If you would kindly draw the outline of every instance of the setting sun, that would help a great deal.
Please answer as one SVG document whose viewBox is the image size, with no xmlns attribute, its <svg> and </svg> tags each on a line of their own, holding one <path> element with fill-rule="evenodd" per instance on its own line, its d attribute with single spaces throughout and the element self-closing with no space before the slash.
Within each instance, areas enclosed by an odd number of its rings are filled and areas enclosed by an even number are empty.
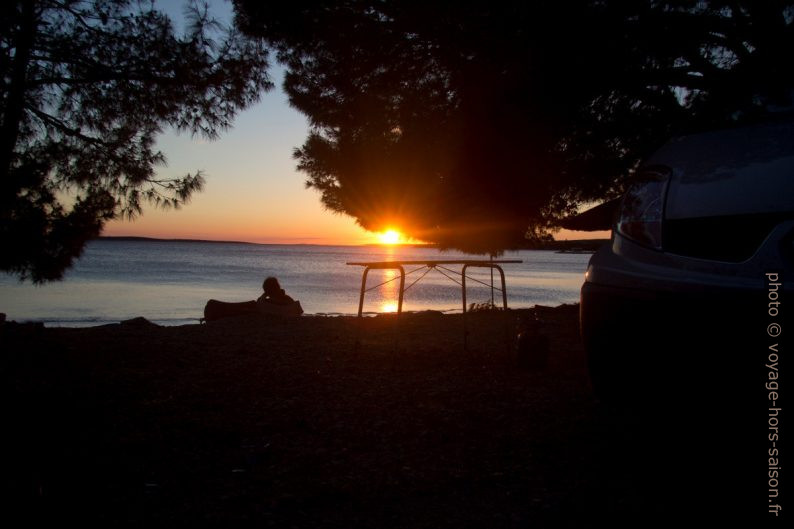
<svg viewBox="0 0 794 529">
<path fill-rule="evenodd" d="M 399 243 L 401 239 L 401 235 L 397 230 L 390 229 L 378 235 L 378 239 L 380 243 L 385 244 L 395 244 Z"/>
</svg>

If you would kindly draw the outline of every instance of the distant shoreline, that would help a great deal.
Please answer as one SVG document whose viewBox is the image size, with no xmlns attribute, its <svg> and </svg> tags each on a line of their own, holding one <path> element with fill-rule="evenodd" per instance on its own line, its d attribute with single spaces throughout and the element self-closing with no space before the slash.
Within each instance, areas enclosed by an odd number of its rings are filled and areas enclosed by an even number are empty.
<svg viewBox="0 0 794 529">
<path fill-rule="evenodd" d="M 245 241 L 174 238 L 160 238 L 136 236 L 101 236 L 94 239 L 126 242 L 167 242 L 190 243 L 231 244 L 240 244 L 262 246 L 322 246 L 377 247 L 385 246 L 377 243 L 353 244 L 331 244 L 309 243 L 261 243 Z M 579 239 L 577 240 L 556 240 L 539 243 L 528 243 L 525 247 L 509 249 L 504 251 L 533 250 L 562 251 L 571 251 L 575 250 L 594 251 L 603 245 L 609 242 L 609 239 Z M 430 243 L 407 243 L 396 245 L 402 247 L 438 249 L 438 245 Z"/>
<path fill-rule="evenodd" d="M 311 243 L 266 243 L 245 241 L 225 240 L 194 239 L 184 238 L 160 238 L 136 236 L 99 236 L 93 240 L 98 240 L 155 242 L 205 243 L 216 244 L 239 244 L 263 246 L 338 246 L 361 247 L 378 247 L 383 245 L 376 243 L 350 244 L 333 244 Z M 405 243 L 398 246 L 411 247 L 420 247 L 435 248 L 437 245 L 420 243 Z"/>
<path fill-rule="evenodd" d="M 264 245 L 268 245 L 268 243 L 256 243 L 244 241 L 220 240 L 191 239 L 179 238 L 159 238 L 136 236 L 100 236 L 92 240 L 126 241 L 133 242 L 137 241 L 144 242 L 175 242 L 198 243 L 231 244 Z"/>
</svg>

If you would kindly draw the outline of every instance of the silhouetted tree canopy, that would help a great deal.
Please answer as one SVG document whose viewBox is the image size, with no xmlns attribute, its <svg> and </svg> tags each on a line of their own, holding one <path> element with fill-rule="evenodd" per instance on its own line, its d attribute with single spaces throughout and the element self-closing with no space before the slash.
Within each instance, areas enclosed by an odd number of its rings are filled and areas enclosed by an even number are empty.
<svg viewBox="0 0 794 529">
<path fill-rule="evenodd" d="M 260 42 L 253 41 L 211 19 L 205 6 L 194 3 L 186 8 L 187 26 L 183 34 L 177 35 L 171 20 L 150 2 L 122 0 L 20 0 L 3 2 L 0 8 L 0 67 L 2 87 L 0 107 L 0 269 L 37 281 L 58 279 L 90 238 L 97 236 L 106 222 L 114 217 L 139 215 L 143 203 L 150 202 L 166 207 L 177 207 L 203 186 L 201 172 L 171 179 L 158 178 L 154 168 L 165 164 L 165 156 L 154 147 L 156 136 L 168 126 L 212 139 L 230 125 L 236 113 L 258 99 L 262 91 L 271 87 L 267 74 L 267 54 Z"/>
<path fill-rule="evenodd" d="M 285 2 L 265 7 L 255 0 L 235 0 L 238 25 L 248 34 L 262 37 L 289 69 L 284 83 L 292 104 L 309 118 L 313 131 L 295 154 L 308 186 L 320 191 L 326 208 L 353 216 L 362 227 L 376 231 L 395 225 L 412 236 L 446 246 L 481 252 L 505 249 L 523 243 L 525 235 L 541 237 L 582 203 L 615 196 L 639 161 L 671 135 L 759 118 L 773 106 L 792 105 L 792 2 L 607 0 L 503 2 L 407 2 L 383 0 Z"/>
</svg>

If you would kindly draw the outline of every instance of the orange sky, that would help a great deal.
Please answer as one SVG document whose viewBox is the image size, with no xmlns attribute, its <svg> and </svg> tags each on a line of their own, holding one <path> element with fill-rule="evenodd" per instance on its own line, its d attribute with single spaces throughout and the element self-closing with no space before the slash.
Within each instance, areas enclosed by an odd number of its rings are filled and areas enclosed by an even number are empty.
<svg viewBox="0 0 794 529">
<path fill-rule="evenodd" d="M 200 170 L 205 174 L 206 183 L 204 191 L 195 194 L 191 202 L 179 210 L 163 211 L 148 207 L 136 221 L 113 221 L 108 224 L 102 235 L 246 241 L 268 243 L 357 244 L 377 242 L 377 235 L 358 227 L 350 217 L 333 214 L 323 209 L 318 192 L 304 188 L 305 176 L 295 170 L 296 163 L 292 156 L 293 149 L 304 143 L 308 130 L 305 118 L 289 106 L 286 96 L 280 89 L 283 73 L 280 68 L 273 68 L 272 75 L 276 88 L 264 95 L 258 104 L 239 115 L 232 129 L 222 134 L 219 140 L 209 142 L 204 139 L 170 133 L 162 135 L 158 146 L 168 159 L 168 166 L 159 169 L 158 178 L 180 176 Z M 580 238 L 609 237 L 609 232 L 560 232 L 556 238 Z M 178 8 L 178 4 L 160 1 L 170 10 Z M 218 8 L 230 10 L 229 4 L 217 4 Z"/>
<path fill-rule="evenodd" d="M 358 227 L 352 218 L 328 212 L 322 207 L 318 193 L 304 187 L 304 175 L 296 171 L 291 154 L 294 148 L 302 144 L 307 134 L 306 122 L 303 116 L 288 106 L 285 95 L 278 88 L 264 96 L 260 103 L 238 116 L 234 128 L 212 142 L 186 135 L 164 134 L 158 145 L 170 163 L 158 171 L 160 177 L 176 176 L 202 169 L 206 179 L 205 190 L 194 195 L 191 202 L 179 210 L 165 211 L 149 208 L 135 221 L 112 221 L 107 226 L 103 235 L 230 240 L 269 243 L 360 244 L 377 242 L 377 235 Z M 556 236 L 562 239 L 609 237 L 609 232 L 569 232 L 564 230 Z"/>
<path fill-rule="evenodd" d="M 323 209 L 318 194 L 304 187 L 304 175 L 297 172 L 291 154 L 294 148 L 302 144 L 307 134 L 306 122 L 302 115 L 290 108 L 280 88 L 263 95 L 261 102 L 238 116 L 233 129 L 227 131 L 215 142 L 185 135 L 164 134 L 158 146 L 168 158 L 168 166 L 158 169 L 159 177 L 178 176 L 201 169 L 206 180 L 204 191 L 194 194 L 192 201 L 178 210 L 163 211 L 148 207 L 142 216 L 133 221 L 114 221 L 108 224 L 103 235 L 127 235 L 169 238 L 191 238 L 276 243 L 357 244 L 373 241 L 373 236 L 357 226 L 351 218 L 332 214 Z M 275 78 L 277 86 L 282 82 Z"/>
</svg>

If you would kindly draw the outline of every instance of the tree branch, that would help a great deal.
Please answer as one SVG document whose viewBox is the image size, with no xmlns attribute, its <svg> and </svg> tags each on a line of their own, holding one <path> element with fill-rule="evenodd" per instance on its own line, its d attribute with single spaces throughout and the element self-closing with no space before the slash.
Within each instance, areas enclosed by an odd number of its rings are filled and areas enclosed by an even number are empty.
<svg viewBox="0 0 794 529">
<path fill-rule="evenodd" d="M 66 4 L 57 0 L 49 0 L 55 7 L 63 10 L 69 13 L 74 17 L 76 21 L 86 29 L 92 32 L 102 32 L 95 27 L 87 23 L 84 18 L 85 14 L 75 10 L 70 7 Z M 102 19 L 96 18 L 97 21 Z"/>
<path fill-rule="evenodd" d="M 90 143 L 107 147 L 110 144 L 100 139 L 85 135 L 78 129 L 72 128 L 68 126 L 62 121 L 49 114 L 38 109 L 26 103 L 25 108 L 41 119 L 65 134 L 69 136 L 77 138 Z"/>
<path fill-rule="evenodd" d="M 48 77 L 36 79 L 28 81 L 27 86 L 32 87 L 50 85 L 72 85 L 89 84 L 118 81 L 131 81 L 150 82 L 158 84 L 165 84 L 172 85 L 181 82 L 178 78 L 170 76 L 165 76 L 134 74 L 114 72 L 107 75 L 88 76 L 80 78 L 76 78 L 63 76 L 59 77 Z"/>
</svg>

